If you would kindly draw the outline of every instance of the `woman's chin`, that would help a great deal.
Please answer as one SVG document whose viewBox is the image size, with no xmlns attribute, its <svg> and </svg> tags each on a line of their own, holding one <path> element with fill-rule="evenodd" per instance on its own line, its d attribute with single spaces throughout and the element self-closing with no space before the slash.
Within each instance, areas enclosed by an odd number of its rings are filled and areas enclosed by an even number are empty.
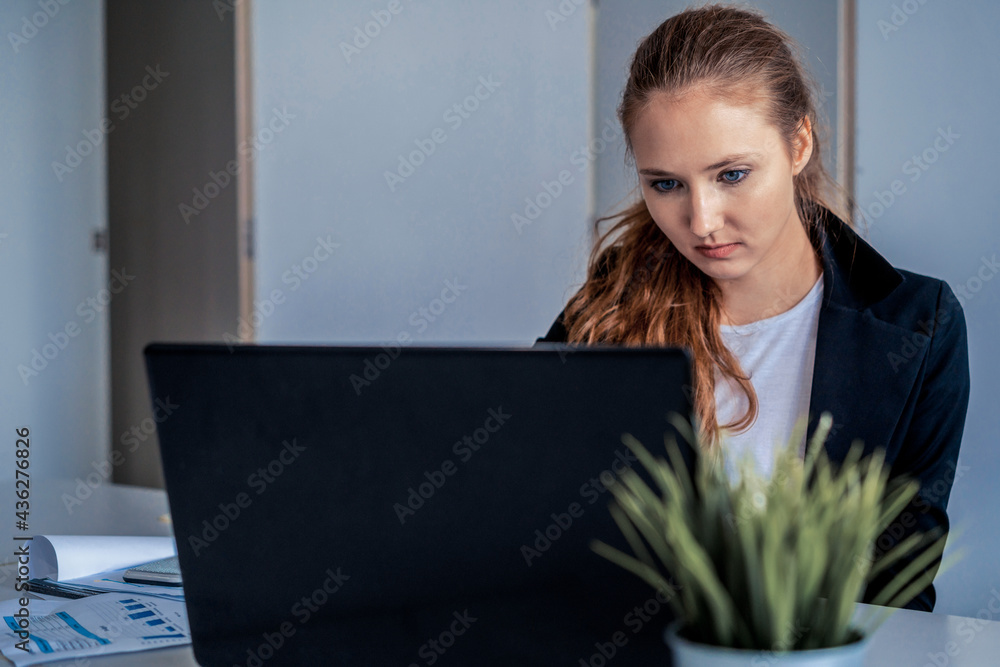
<svg viewBox="0 0 1000 667">
<path fill-rule="evenodd" d="M 703 258 L 695 264 L 703 273 L 714 280 L 720 281 L 733 280 L 740 278 L 746 273 L 744 262 L 732 262 L 707 259 Z"/>
</svg>

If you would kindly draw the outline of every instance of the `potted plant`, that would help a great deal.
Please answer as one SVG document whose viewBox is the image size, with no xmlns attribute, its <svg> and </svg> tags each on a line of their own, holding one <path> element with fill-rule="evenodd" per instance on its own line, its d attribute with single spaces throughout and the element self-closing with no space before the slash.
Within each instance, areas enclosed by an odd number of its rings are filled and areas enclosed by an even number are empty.
<svg viewBox="0 0 1000 667">
<path fill-rule="evenodd" d="M 905 558 L 914 557 L 872 603 L 892 607 L 904 605 L 931 582 L 935 572 L 923 570 L 943 552 L 947 534 L 914 535 L 898 544 L 873 566 L 873 543 L 919 490 L 914 479 L 891 484 L 881 449 L 861 460 L 862 443 L 856 439 L 841 466 L 831 463 L 822 447 L 833 421 L 824 413 L 802 459 L 795 444 L 803 441 L 805 422 L 800 419 L 787 446 L 776 452 L 772 476 L 766 479 L 746 457 L 726 473 L 725 458 L 705 456 L 686 420 L 671 414 L 671 422 L 699 453 L 693 476 L 686 469 L 676 442 L 666 438 L 668 460 L 654 457 L 628 433 L 622 437 L 654 482 L 656 493 L 637 472 L 627 468 L 609 488 L 615 498 L 608 508 L 632 550 L 631 555 L 596 540 L 592 550 L 637 575 L 658 590 L 666 592 L 678 619 L 664 632 L 677 666 L 862 665 L 870 636 L 893 610 L 874 611 L 854 626 L 855 607 L 869 578 Z"/>
</svg>

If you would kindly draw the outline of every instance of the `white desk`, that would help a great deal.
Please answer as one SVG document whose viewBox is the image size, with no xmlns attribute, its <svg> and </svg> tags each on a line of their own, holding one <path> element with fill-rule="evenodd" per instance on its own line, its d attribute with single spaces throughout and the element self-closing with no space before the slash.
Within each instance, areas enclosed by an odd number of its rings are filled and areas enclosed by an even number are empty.
<svg viewBox="0 0 1000 667">
<path fill-rule="evenodd" d="M 884 624 L 873 639 L 866 665 L 870 667 L 986 667 L 1000 665 L 1000 622 L 898 609 Z M 33 480 L 31 532 L 41 534 L 89 534 L 153 536 L 170 534 L 170 525 L 162 520 L 168 509 L 163 491 L 105 484 L 99 487 L 80 505 L 74 505 L 72 515 L 63 502 L 63 493 L 74 495 L 75 484 L 67 482 L 42 482 Z M 155 667 L 197 666 L 192 649 L 188 646 L 90 659 L 89 664 L 95 667 L 132 666 L 139 663 Z M 11 566 L 6 564 L 0 570 L 0 600 L 15 597 Z M 0 498 L 14 498 L 10 482 L 0 485 Z M 12 529 L 5 519 L 3 537 L 10 546 Z M 0 562 L 10 561 L 10 553 L 0 553 Z M 75 665 L 74 660 L 49 663 L 55 665 Z M 0 664 L 11 664 L 0 657 Z M 668 651 L 664 646 L 665 665 Z"/>
<path fill-rule="evenodd" d="M 71 503 L 68 510 L 63 494 L 76 498 L 84 496 L 84 490 L 77 493 L 77 482 L 33 480 L 32 485 L 30 527 L 31 534 L 82 534 L 107 535 L 171 536 L 171 526 L 166 520 L 168 509 L 165 492 L 159 490 L 108 484 L 101 484 L 79 504 Z M 91 658 L 87 664 L 93 667 L 134 667 L 138 664 L 153 667 L 194 667 L 198 665 L 189 646 Z M 5 482 L 0 487 L 0 509 L 4 510 L 3 532 L 0 536 L 3 541 L 0 563 L 8 563 L 0 568 L 0 599 L 15 598 L 11 547 L 13 530 L 10 519 L 13 515 L 13 483 Z M 76 659 L 46 663 L 79 667 Z M 0 665 L 13 665 L 8 661 L 0 656 Z"/>
</svg>

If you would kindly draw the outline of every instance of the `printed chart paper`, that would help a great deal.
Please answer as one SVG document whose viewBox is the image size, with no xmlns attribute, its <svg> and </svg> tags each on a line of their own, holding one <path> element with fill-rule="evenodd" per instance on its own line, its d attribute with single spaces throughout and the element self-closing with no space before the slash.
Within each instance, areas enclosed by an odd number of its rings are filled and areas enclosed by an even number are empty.
<svg viewBox="0 0 1000 667">
<path fill-rule="evenodd" d="M 0 601 L 0 615 L 4 623 L 0 631 L 0 652 L 18 667 L 62 659 L 145 650 L 191 643 L 184 602 L 122 593 L 108 593 L 70 601 L 30 600 L 30 616 L 25 620 L 29 634 L 26 645 L 19 632 L 26 624 L 15 615 L 20 606 L 16 600 Z M 28 647 L 28 652 L 18 648 L 18 644 Z"/>
</svg>

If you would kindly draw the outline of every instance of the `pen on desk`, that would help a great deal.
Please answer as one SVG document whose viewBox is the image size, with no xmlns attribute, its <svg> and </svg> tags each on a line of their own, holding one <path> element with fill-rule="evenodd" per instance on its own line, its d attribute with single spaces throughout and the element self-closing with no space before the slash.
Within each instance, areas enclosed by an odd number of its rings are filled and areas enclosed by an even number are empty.
<svg viewBox="0 0 1000 667">
<path fill-rule="evenodd" d="M 70 599 L 77 599 L 107 592 L 102 590 L 79 585 L 68 585 L 57 582 L 47 578 L 37 579 L 29 579 L 27 585 L 27 590 L 31 592 L 62 597 Z"/>
</svg>

